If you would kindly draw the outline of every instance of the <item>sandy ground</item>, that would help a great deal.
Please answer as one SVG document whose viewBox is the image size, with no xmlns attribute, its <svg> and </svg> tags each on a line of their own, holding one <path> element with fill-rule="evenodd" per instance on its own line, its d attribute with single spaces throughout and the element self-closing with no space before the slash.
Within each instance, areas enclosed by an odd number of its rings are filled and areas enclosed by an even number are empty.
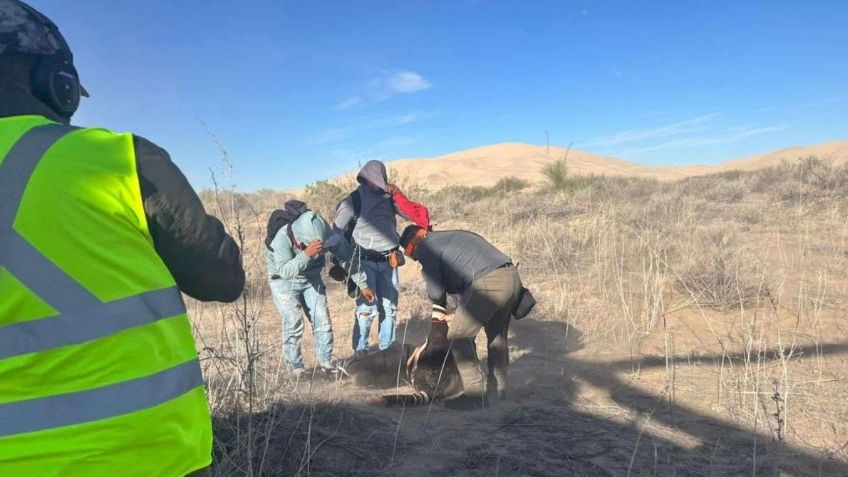
<svg viewBox="0 0 848 477">
<path fill-rule="evenodd" d="M 676 186 L 680 194 L 628 195 L 615 205 L 624 208 L 619 218 L 595 204 L 592 196 L 530 202 L 539 217 L 521 218 L 528 191 L 457 205 L 458 199 L 436 204 L 444 228 L 466 228 L 480 232 L 506 253 L 523 261 L 520 271 L 541 302 L 530 317 L 512 324 L 510 332 L 511 388 L 506 402 L 482 411 L 454 411 L 440 404 L 406 409 L 368 407 L 367 399 L 396 390 L 359 388 L 349 381 L 290 380 L 286 374 L 274 375 L 280 361 L 280 322 L 269 296 L 260 297 L 256 329 L 263 373 L 280 379 L 266 381 L 251 419 L 260 425 L 261 475 L 763 475 L 848 476 L 848 321 L 848 222 L 844 206 L 829 199 L 807 204 L 747 194 L 728 203 L 721 200 L 734 179 L 726 177 Z M 727 264 L 741 291 L 750 284 L 766 287 L 756 302 L 724 309 L 687 301 L 675 276 L 703 257 L 714 259 L 723 254 L 696 244 L 721 232 L 735 240 Z M 192 309 L 214 410 L 223 408 L 216 399 L 242 396 L 233 377 L 216 378 L 217 368 L 245 357 L 218 352 L 232 309 L 223 317 Z M 402 268 L 397 340 L 420 344 L 428 331 L 428 306 L 416 263 Z M 335 333 L 335 356 L 341 360 L 350 356 L 354 304 L 334 282 L 326 282 Z M 219 445 L 243 445 L 246 416 L 215 414 Z M 658 271 L 632 235 L 618 235 L 634 229 L 657 250 L 675 247 L 673 266 Z M 218 476 L 245 475 L 243 454 L 218 450 Z M 314 364 L 311 330 L 308 326 L 302 347 L 308 365 Z M 268 289 L 262 281 L 253 279 L 249 296 Z M 650 305 L 660 297 L 662 313 L 651 315 Z M 485 363 L 485 348 L 480 337 L 477 352 Z M 263 274 L 262 264 L 253 263 L 248 269 Z M 491 214 L 508 219 L 491 223 Z M 370 343 L 377 343 L 375 325 Z M 760 263 L 756 273 L 745 270 Z"/>
<path fill-rule="evenodd" d="M 749 405 L 760 406 L 761 402 L 737 403 L 745 396 L 720 388 L 732 373 L 730 368 L 743 366 L 745 348 L 723 350 L 712 341 L 703 317 L 687 311 L 672 321 L 668 335 L 674 343 L 669 360 L 664 352 L 668 338 L 661 330 L 646 339 L 633 357 L 623 345 L 613 345 L 607 341 L 587 342 L 582 332 L 559 317 L 534 314 L 511 327 L 511 389 L 508 401 L 483 411 L 456 411 L 443 408 L 441 403 L 407 409 L 367 407 L 365 399 L 396 390 L 358 388 L 348 381 L 303 380 L 295 384 L 295 392 L 308 407 L 303 413 L 331 428 L 338 422 L 334 435 L 312 430 L 325 441 L 312 455 L 301 474 L 330 475 L 668 475 L 848 475 L 846 455 L 834 456 L 822 449 L 844 446 L 847 391 L 844 375 L 848 361 L 848 344 L 797 344 L 792 367 L 809 367 L 810 384 L 801 385 L 789 408 L 793 434 L 776 439 L 772 422 L 762 422 L 755 432 L 742 414 L 733 420 L 732 408 L 743 414 Z M 415 264 L 404 268 L 398 340 L 420 344 L 429 329 Z M 352 304 L 332 282 L 329 291 L 338 359 L 351 356 Z M 279 322 L 270 301 L 262 314 L 262 334 L 279 346 Z M 804 390 L 824 394 L 836 408 L 824 409 L 819 405 L 804 410 Z M 716 312 L 709 318 L 728 337 L 739 324 L 730 316 Z M 843 336 L 847 326 L 837 317 L 822 318 L 822 326 Z M 780 372 L 775 353 L 755 353 L 755 360 Z M 307 327 L 303 348 L 308 365 L 314 363 L 311 330 Z M 482 336 L 477 342 L 482 363 L 486 363 Z M 290 446 L 272 442 L 268 451 L 273 456 L 279 446 Z M 400 392 L 410 389 L 401 383 Z"/>
</svg>

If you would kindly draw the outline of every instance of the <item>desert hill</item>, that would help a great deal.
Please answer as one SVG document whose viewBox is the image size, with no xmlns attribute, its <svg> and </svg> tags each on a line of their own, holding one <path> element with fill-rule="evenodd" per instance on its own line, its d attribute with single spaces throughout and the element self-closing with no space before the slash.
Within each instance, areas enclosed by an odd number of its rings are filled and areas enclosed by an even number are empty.
<svg viewBox="0 0 848 477">
<path fill-rule="evenodd" d="M 848 162 L 848 140 L 828 142 L 809 146 L 791 147 L 741 159 L 731 160 L 715 166 L 698 165 L 681 167 L 663 166 L 649 166 L 579 150 L 518 143 L 503 143 L 479 147 L 430 158 L 414 158 L 391 161 L 387 164 L 394 174 L 438 187 L 450 184 L 460 184 L 470 186 L 488 186 L 505 177 L 512 176 L 531 182 L 538 182 L 543 179 L 542 166 L 567 156 L 568 173 L 583 175 L 617 175 L 641 177 L 651 177 L 661 180 L 670 180 L 736 169 L 749 170 L 775 165 L 785 159 L 790 161 L 813 155 L 840 165 Z"/>
<path fill-rule="evenodd" d="M 559 147 L 549 147 L 518 143 L 503 143 L 479 147 L 432 158 L 417 158 L 392 161 L 387 164 L 396 173 L 416 178 L 423 182 L 435 184 L 491 185 L 501 178 L 511 176 L 532 182 L 542 181 L 542 168 L 546 164 L 565 157 L 568 149 Z M 648 166 L 578 150 L 568 150 L 567 163 L 570 172 L 577 174 L 616 175 L 651 177 L 656 176 L 658 172 Z M 672 176 L 675 171 L 668 171 Z"/>
<path fill-rule="evenodd" d="M 809 146 L 795 146 L 741 159 L 724 162 L 718 168 L 722 170 L 752 170 L 779 164 L 783 160 L 795 160 L 806 157 L 813 156 L 841 165 L 848 162 L 848 140 L 843 141 L 832 141 Z"/>
</svg>

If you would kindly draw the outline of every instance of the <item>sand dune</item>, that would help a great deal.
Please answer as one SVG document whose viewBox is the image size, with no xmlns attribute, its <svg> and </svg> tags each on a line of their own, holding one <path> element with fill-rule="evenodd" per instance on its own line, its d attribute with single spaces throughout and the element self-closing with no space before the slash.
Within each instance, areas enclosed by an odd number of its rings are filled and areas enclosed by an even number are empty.
<svg viewBox="0 0 848 477">
<path fill-rule="evenodd" d="M 501 178 L 511 176 L 534 182 L 542 179 L 542 167 L 546 164 L 566 156 L 566 148 L 538 146 L 518 143 L 502 143 L 462 151 L 434 158 L 421 158 L 392 161 L 387 164 L 393 171 L 432 184 L 491 185 Z M 576 150 L 569 150 L 567 158 L 568 169 L 577 174 L 613 174 L 633 176 L 648 176 L 653 175 L 651 168 L 638 164 Z"/>
<path fill-rule="evenodd" d="M 657 178 L 664 181 L 737 169 L 750 170 L 774 165 L 783 160 L 796 160 L 804 157 L 815 156 L 841 164 L 848 162 L 848 141 L 834 141 L 811 146 L 793 147 L 741 159 L 728 161 L 716 166 L 693 165 L 680 167 L 664 166 L 649 166 L 583 151 L 553 146 L 549 147 L 519 143 L 503 143 L 479 147 L 432 158 L 413 158 L 386 162 L 392 174 L 435 187 L 456 184 L 471 186 L 490 186 L 505 177 L 515 177 L 531 182 L 543 181 L 542 167 L 546 164 L 566 157 L 569 173 L 581 175 L 614 175 Z"/>
<path fill-rule="evenodd" d="M 420 158 L 392 161 L 387 164 L 393 172 L 404 176 L 413 177 L 418 181 L 434 185 L 460 184 L 469 186 L 482 185 L 491 185 L 504 177 L 510 176 L 533 182 L 542 181 L 542 168 L 546 164 L 565 157 L 567 151 L 567 163 L 569 171 L 576 174 L 618 175 L 648 177 L 665 176 L 674 176 L 680 173 L 677 169 L 660 170 L 639 164 L 618 159 L 566 148 L 541 146 L 517 143 L 502 143 L 470 149 L 433 158 Z"/>
<path fill-rule="evenodd" d="M 795 160 L 811 156 L 815 156 L 821 159 L 828 160 L 840 165 L 848 163 L 848 140 L 844 141 L 832 141 L 809 146 L 799 146 L 786 148 L 759 155 L 736 160 L 727 161 L 718 167 L 722 170 L 752 170 L 779 164 L 783 160 Z"/>
</svg>

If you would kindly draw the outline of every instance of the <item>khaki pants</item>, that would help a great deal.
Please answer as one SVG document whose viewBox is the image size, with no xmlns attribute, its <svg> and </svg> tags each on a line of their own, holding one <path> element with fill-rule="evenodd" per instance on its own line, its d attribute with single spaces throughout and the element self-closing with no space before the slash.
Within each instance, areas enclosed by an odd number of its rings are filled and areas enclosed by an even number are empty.
<svg viewBox="0 0 848 477">
<path fill-rule="evenodd" d="M 485 393 L 485 378 L 479 366 L 474 339 L 481 329 L 485 329 L 488 347 L 488 388 L 492 393 L 496 388 L 499 396 L 503 399 L 508 384 L 507 371 L 509 365 L 508 330 L 512 311 L 516 304 L 521 286 L 520 278 L 516 269 L 512 265 L 494 270 L 472 282 L 471 287 L 462 295 L 459 305 L 449 326 L 447 336 L 452 341 L 451 351 L 461 376 L 466 395 L 479 395 Z"/>
</svg>

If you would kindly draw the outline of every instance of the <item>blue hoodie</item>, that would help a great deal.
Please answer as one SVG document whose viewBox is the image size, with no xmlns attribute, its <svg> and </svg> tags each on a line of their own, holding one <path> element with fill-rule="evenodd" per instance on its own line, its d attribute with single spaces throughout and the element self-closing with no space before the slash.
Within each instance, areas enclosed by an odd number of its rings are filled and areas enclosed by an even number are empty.
<svg viewBox="0 0 848 477">
<path fill-rule="evenodd" d="M 322 240 L 325 250 L 329 250 L 346 270 L 356 285 L 361 289 L 367 287 L 365 274 L 359 270 L 359 264 L 352 260 L 352 247 L 337 232 L 333 231 L 328 223 L 319 215 L 313 211 L 306 211 L 292 223 L 292 233 L 297 244 L 308 244 L 314 240 Z M 324 253 L 310 259 L 300 248 L 294 247 L 287 233 L 288 227 L 283 227 L 277 233 L 271 243 L 272 250 L 266 250 L 266 261 L 268 276 L 277 275 L 286 280 L 299 281 L 320 277 L 321 271 L 325 263 Z"/>
</svg>

